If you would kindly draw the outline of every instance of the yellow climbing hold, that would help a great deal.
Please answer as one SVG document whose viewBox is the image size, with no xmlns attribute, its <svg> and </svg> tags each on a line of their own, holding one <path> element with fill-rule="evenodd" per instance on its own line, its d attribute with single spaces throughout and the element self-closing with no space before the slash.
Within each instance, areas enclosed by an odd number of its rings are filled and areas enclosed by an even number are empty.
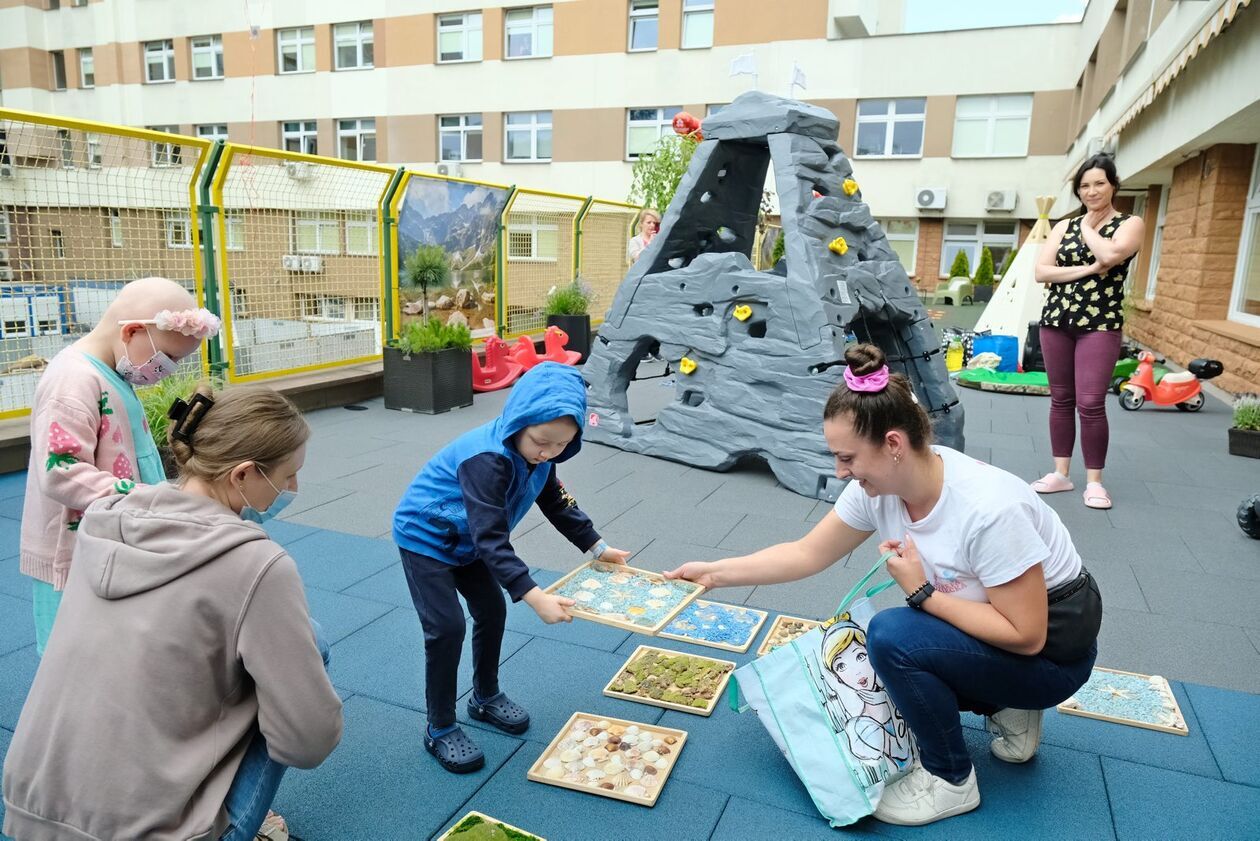
<svg viewBox="0 0 1260 841">
<path fill-rule="evenodd" d="M 831 241 L 828 246 L 829 250 L 837 254 L 842 256 L 848 252 L 848 245 L 845 239 L 841 236 Z"/>
<path fill-rule="evenodd" d="M 693 360 L 685 356 L 681 358 L 679 365 L 679 370 L 684 374 L 688 375 L 694 372 L 697 367 L 697 363 Z"/>
<path fill-rule="evenodd" d="M 746 305 L 738 305 L 733 312 L 733 316 L 738 320 L 742 322 L 748 320 L 752 314 L 752 310 L 750 306 Z"/>
<path fill-rule="evenodd" d="M 844 193 L 848 196 L 854 195 L 859 189 L 857 182 L 851 178 L 846 178 L 843 182 L 842 186 Z"/>
</svg>

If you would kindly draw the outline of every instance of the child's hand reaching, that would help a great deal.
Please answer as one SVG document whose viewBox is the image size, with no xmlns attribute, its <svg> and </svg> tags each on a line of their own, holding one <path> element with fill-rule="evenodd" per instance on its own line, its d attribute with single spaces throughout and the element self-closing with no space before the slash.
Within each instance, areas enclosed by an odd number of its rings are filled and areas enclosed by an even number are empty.
<svg viewBox="0 0 1260 841">
<path fill-rule="evenodd" d="M 599 559 L 600 562 L 618 564 L 626 564 L 630 557 L 631 553 L 625 550 L 608 547 L 602 554 Z"/>
<path fill-rule="evenodd" d="M 536 587 L 524 596 L 523 600 L 531 607 L 546 624 L 555 624 L 563 622 L 572 622 L 572 616 L 567 610 L 577 602 L 570 598 L 549 594 Z"/>
</svg>

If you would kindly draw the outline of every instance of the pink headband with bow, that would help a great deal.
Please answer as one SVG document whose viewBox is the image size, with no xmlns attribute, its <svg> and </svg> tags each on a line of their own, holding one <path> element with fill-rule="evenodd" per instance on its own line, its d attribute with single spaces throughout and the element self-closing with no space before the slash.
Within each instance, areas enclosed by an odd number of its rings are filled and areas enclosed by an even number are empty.
<svg viewBox="0 0 1260 841">
<path fill-rule="evenodd" d="M 851 368 L 846 367 L 843 373 L 844 379 L 849 389 L 856 392 L 876 393 L 884 390 L 889 382 L 889 368 L 885 365 L 870 374 L 861 376 L 853 374 Z"/>
<path fill-rule="evenodd" d="M 153 324 L 160 330 L 178 333 L 203 340 L 217 335 L 221 325 L 221 318 L 204 308 L 179 311 L 162 310 L 151 319 L 133 319 L 118 322 L 122 324 Z"/>
</svg>

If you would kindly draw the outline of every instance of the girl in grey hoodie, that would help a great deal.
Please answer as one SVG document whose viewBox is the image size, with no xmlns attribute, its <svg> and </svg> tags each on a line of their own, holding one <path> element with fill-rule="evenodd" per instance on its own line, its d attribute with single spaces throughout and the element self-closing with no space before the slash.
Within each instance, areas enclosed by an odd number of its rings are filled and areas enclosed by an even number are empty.
<svg viewBox="0 0 1260 841">
<path fill-rule="evenodd" d="M 342 730 L 341 703 L 327 676 L 294 560 L 260 526 L 294 496 L 310 430 L 292 403 L 270 389 L 242 385 L 211 399 L 208 389 L 172 407 L 170 442 L 181 472 L 179 485 L 139 486 L 128 495 L 97 500 L 84 515 L 62 607 L 20 718 L 3 769 L 4 833 L 20 841 L 254 839 L 286 766 L 310 768 L 320 764 L 338 744 Z"/>
</svg>

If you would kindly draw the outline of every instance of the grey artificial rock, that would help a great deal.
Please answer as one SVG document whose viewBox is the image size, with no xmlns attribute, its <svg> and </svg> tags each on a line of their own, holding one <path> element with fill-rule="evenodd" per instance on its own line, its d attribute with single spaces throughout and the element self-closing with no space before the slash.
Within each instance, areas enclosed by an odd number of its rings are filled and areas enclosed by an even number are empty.
<svg viewBox="0 0 1260 841">
<path fill-rule="evenodd" d="M 844 349 L 849 332 L 884 349 L 894 370 L 904 371 L 931 417 L 937 441 L 963 449 L 963 412 L 946 372 L 937 339 L 918 296 L 858 190 L 847 195 L 843 186 L 853 169 L 835 141 L 838 121 L 822 108 L 751 91 L 704 122 L 704 135 L 656 236 L 621 284 L 583 372 L 589 385 L 586 439 L 710 469 L 727 470 L 745 455 L 764 458 L 782 485 L 805 495 L 833 501 L 842 487 L 820 429 L 826 399 L 842 378 Z M 675 374 L 674 398 L 651 425 L 636 426 L 629 410 L 626 390 L 641 361 L 657 345 Z M 785 259 L 770 271 L 757 271 L 749 261 L 768 167 L 773 166 L 785 237 Z M 841 255 L 827 248 L 839 236 L 848 249 Z M 734 317 L 738 307 L 750 308 L 746 321 Z M 696 366 L 684 374 L 684 359 Z"/>
</svg>

